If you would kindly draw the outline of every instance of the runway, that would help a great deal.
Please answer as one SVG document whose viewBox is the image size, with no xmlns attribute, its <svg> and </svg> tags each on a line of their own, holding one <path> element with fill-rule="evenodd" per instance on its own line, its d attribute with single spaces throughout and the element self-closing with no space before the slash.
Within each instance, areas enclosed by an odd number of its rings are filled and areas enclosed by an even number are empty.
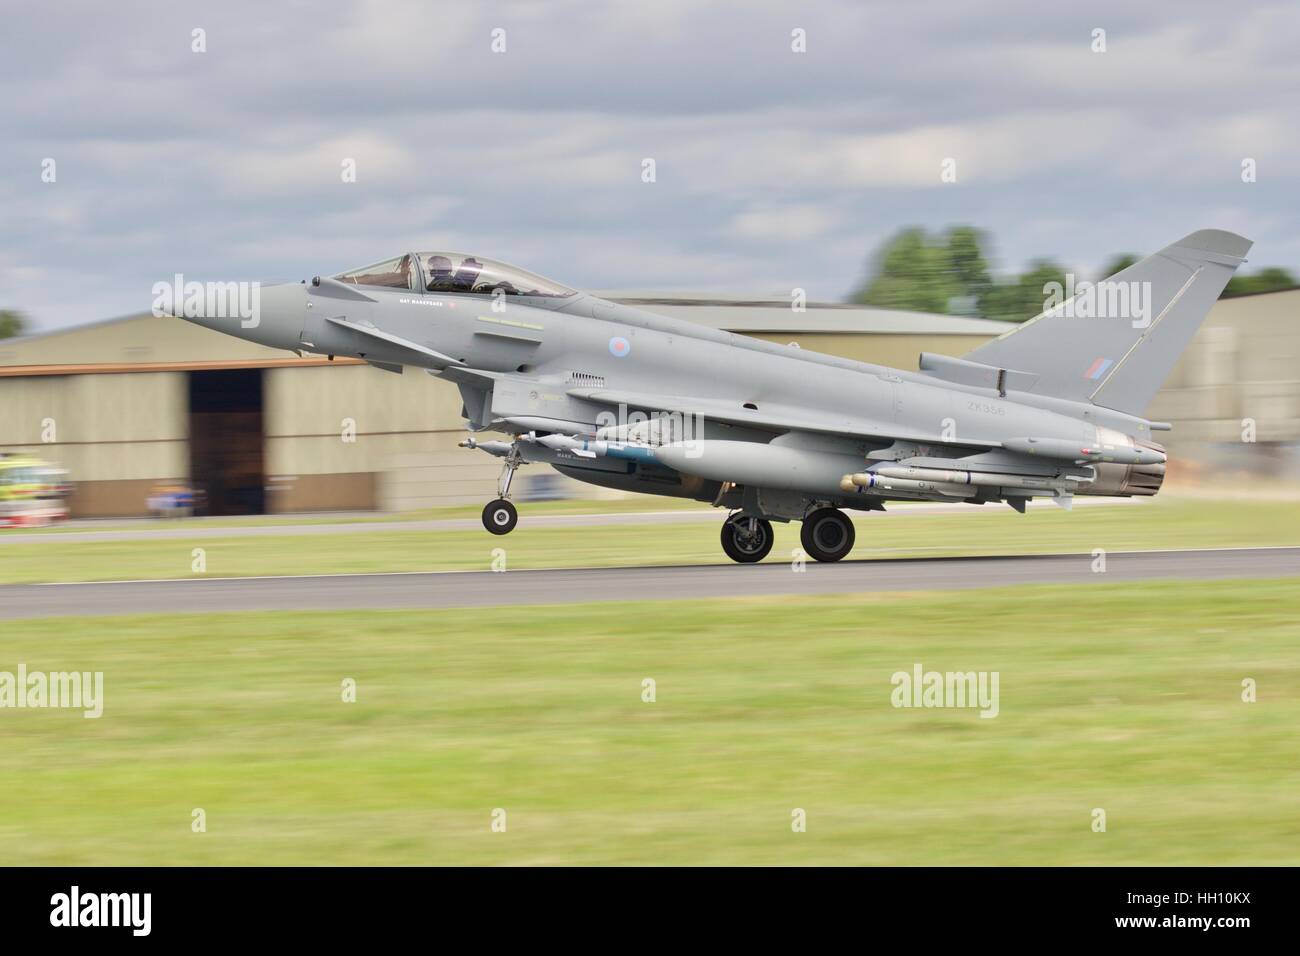
<svg viewBox="0 0 1300 956">
<path fill-rule="evenodd" d="M 214 613 L 257 610 L 419 609 L 670 600 L 700 598 L 968 589 L 1043 583 L 1099 584 L 1170 579 L 1195 580 L 1300 576 L 1300 547 L 1124 552 L 1107 554 L 1105 572 L 1096 573 L 1091 553 L 976 557 L 855 560 L 825 565 L 809 562 L 797 573 L 788 562 L 713 565 L 456 572 L 418 572 L 236 578 L 193 578 L 168 580 L 0 586 L 0 619 L 146 613 Z"/>
</svg>

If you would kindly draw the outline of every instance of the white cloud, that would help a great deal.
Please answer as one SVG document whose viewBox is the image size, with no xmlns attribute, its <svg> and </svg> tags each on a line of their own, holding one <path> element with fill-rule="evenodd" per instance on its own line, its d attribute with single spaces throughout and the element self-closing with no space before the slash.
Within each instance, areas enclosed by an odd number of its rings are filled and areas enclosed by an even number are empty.
<svg viewBox="0 0 1300 956">
<path fill-rule="evenodd" d="M 776 207 L 764 206 L 747 210 L 733 217 L 725 229 L 725 234 L 736 239 L 753 242 L 771 242 L 775 240 L 804 241 L 822 237 L 834 229 L 838 222 L 834 210 L 823 206 L 805 203 Z"/>
<path fill-rule="evenodd" d="M 288 194 L 315 196 L 330 190 L 353 188 L 363 180 L 400 190 L 418 179 L 419 163 L 411 149 L 387 137 L 375 134 L 350 134 L 300 145 L 270 144 L 253 146 L 236 143 L 225 150 L 207 152 L 201 160 L 227 195 L 239 197 L 283 197 Z M 356 172 L 354 181 L 344 181 L 345 168 Z"/>
</svg>

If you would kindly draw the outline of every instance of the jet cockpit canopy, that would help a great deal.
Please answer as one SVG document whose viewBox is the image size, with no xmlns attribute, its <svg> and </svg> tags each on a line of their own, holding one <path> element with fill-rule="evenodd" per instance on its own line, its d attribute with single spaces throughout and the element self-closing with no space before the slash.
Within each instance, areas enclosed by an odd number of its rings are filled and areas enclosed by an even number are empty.
<svg viewBox="0 0 1300 956">
<path fill-rule="evenodd" d="M 561 298 L 573 295 L 575 291 L 561 284 L 499 261 L 451 252 L 425 252 L 418 255 L 424 282 L 424 290 L 430 292 L 463 293 L 490 295 L 500 292 L 505 295 L 533 296 Z"/>
<path fill-rule="evenodd" d="M 445 252 L 413 253 L 336 275 L 338 281 L 351 284 L 436 293 L 489 295 L 500 294 L 511 296 L 562 298 L 574 295 L 576 291 L 561 284 L 499 261 L 459 253 Z"/>
</svg>

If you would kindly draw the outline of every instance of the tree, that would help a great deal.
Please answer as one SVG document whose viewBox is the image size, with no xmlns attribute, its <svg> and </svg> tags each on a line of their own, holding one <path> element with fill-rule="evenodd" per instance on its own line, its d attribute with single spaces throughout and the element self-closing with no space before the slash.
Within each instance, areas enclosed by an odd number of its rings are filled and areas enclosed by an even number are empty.
<svg viewBox="0 0 1300 956">
<path fill-rule="evenodd" d="M 982 251 L 982 235 L 974 228 L 961 226 L 950 229 L 946 234 L 931 236 L 919 227 L 905 228 L 883 244 L 873 257 L 872 275 L 852 297 L 852 301 L 881 308 L 938 313 L 951 312 L 953 300 L 965 297 L 977 298 L 991 282 Z"/>
<path fill-rule="evenodd" d="M 21 336 L 26 330 L 26 320 L 23 314 L 14 310 L 0 310 L 0 339 Z"/>
<path fill-rule="evenodd" d="M 989 319 L 1019 322 L 1038 316 L 1048 304 L 1048 283 L 1066 284 L 1064 269 L 1049 260 L 1035 260 L 1026 273 L 1000 280 L 990 276 L 986 255 L 989 244 L 987 233 L 970 226 L 953 226 L 944 233 L 931 235 L 918 226 L 902 229 L 883 244 L 872 257 L 868 277 L 850 299 L 854 302 L 889 309 L 949 314 L 976 314 Z M 1224 298 L 1300 287 L 1300 283 L 1287 269 L 1267 268 L 1250 275 L 1235 275 L 1222 293 Z M 1100 279 L 1109 279 L 1139 261 L 1136 254 L 1126 253 L 1113 256 L 1101 271 Z"/>
<path fill-rule="evenodd" d="M 1135 254 L 1129 253 L 1115 255 L 1101 271 L 1100 275 L 1101 279 L 1108 279 L 1139 261 L 1139 257 Z"/>
<path fill-rule="evenodd" d="M 978 302 L 978 312 L 984 318 L 1003 321 L 1022 322 L 1041 314 L 1047 304 L 1049 293 L 1046 288 L 1049 283 L 1059 283 L 1062 289 L 1066 281 L 1064 269 L 1048 260 L 1037 260 L 1031 264 L 1030 270 L 1006 282 L 992 284 Z"/>
<path fill-rule="evenodd" d="M 983 250 L 986 240 L 984 234 L 972 227 L 958 226 L 949 230 L 947 247 L 950 269 L 963 288 L 964 294 L 978 298 L 990 288 L 992 283 Z"/>
<path fill-rule="evenodd" d="M 1236 274 L 1230 279 L 1220 298 L 1230 298 L 1245 295 L 1296 288 L 1300 284 L 1290 272 L 1281 268 L 1274 267 L 1263 269 L 1251 275 Z"/>
</svg>

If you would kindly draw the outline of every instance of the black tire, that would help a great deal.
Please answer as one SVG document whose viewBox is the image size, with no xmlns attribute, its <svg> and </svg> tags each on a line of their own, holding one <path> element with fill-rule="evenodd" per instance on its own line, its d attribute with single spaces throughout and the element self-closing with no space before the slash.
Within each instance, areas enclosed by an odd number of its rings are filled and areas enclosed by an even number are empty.
<svg viewBox="0 0 1300 956">
<path fill-rule="evenodd" d="M 855 543 L 855 528 L 851 519 L 842 512 L 832 508 L 823 508 L 812 512 L 804 519 L 801 529 L 801 542 L 806 554 L 820 562 L 832 562 L 839 561 L 850 553 Z"/>
<path fill-rule="evenodd" d="M 482 511 L 482 521 L 486 530 L 497 535 L 505 535 L 514 529 L 518 521 L 518 514 L 514 505 L 506 499 L 498 499 L 488 503 Z"/>
<path fill-rule="evenodd" d="M 721 533 L 721 542 L 724 552 L 733 560 L 739 563 L 752 563 L 760 561 L 771 551 L 774 541 L 774 537 L 771 523 L 765 519 L 757 519 L 752 535 L 748 529 L 748 517 L 733 517 L 724 522 Z"/>
</svg>

